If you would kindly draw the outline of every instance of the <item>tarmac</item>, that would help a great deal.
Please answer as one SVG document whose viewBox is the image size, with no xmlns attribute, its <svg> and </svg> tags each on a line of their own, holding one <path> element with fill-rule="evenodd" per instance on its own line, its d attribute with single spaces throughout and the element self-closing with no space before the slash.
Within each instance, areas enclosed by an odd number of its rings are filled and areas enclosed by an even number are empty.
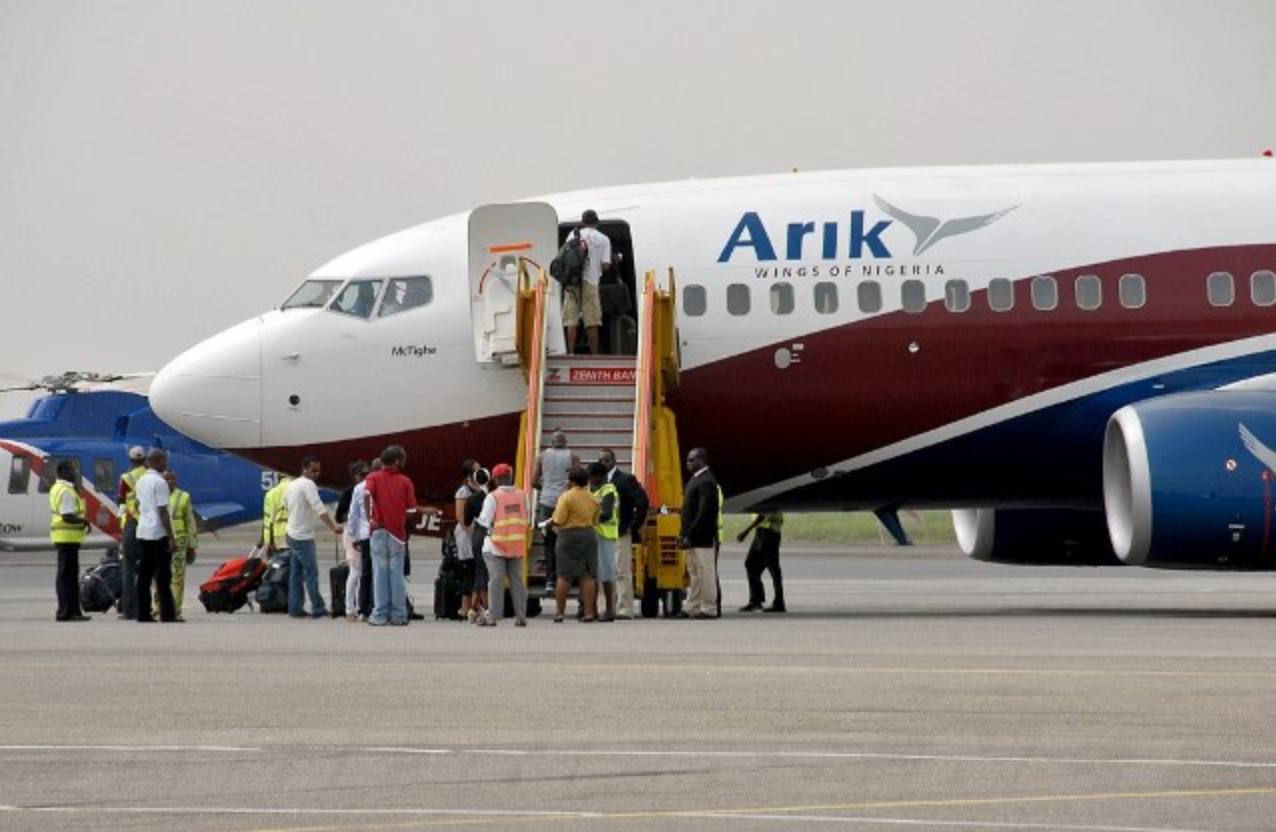
<svg viewBox="0 0 1276 832">
<path fill-rule="evenodd" d="M 0 830 L 162 830 L 169 832 L 475 829 L 480 830 L 1063 830 L 1265 832 L 1276 828 L 1276 583 L 1274 575 L 1009 567 L 971 562 L 949 547 L 784 548 L 788 614 L 735 613 L 746 597 L 740 546 L 722 552 L 725 616 L 718 621 L 650 620 L 588 625 L 537 618 L 526 629 L 425 620 L 401 629 L 240 613 L 210 616 L 195 601 L 197 583 L 219 563 L 244 548 L 242 534 L 206 541 L 188 583 L 185 625 L 139 626 L 106 613 L 80 625 L 53 622 L 53 553 L 0 556 Z M 416 542 L 416 594 L 428 604 L 438 544 Z"/>
</svg>

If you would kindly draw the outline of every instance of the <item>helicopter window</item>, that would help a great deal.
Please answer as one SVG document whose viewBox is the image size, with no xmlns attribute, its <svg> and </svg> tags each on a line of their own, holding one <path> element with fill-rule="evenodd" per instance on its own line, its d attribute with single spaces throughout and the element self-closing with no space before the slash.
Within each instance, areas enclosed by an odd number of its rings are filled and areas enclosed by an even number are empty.
<svg viewBox="0 0 1276 832">
<path fill-rule="evenodd" d="M 72 462 L 75 466 L 77 473 L 80 471 L 80 463 L 75 457 L 53 456 L 45 459 L 42 473 L 39 484 L 39 493 L 48 493 L 57 479 L 57 468 L 60 463 L 66 461 Z"/>
<path fill-rule="evenodd" d="M 324 307 L 343 281 L 337 280 L 306 280 L 284 303 L 281 309 L 306 308 Z"/>
<path fill-rule="evenodd" d="M 338 293 L 328 308 L 332 311 L 341 313 L 364 319 L 369 319 L 384 281 L 377 279 L 372 280 L 352 280 Z"/>
<path fill-rule="evenodd" d="M 9 478 L 8 493 L 16 495 L 20 494 L 24 495 L 28 493 L 30 479 L 31 463 L 29 458 L 15 455 L 12 459 Z"/>
<path fill-rule="evenodd" d="M 93 462 L 94 486 L 99 492 L 110 493 L 116 484 L 114 464 L 111 459 L 95 459 Z"/>
<path fill-rule="evenodd" d="M 433 299 L 432 279 L 426 276 L 421 277 L 397 278 L 390 280 L 381 302 L 379 317 L 387 317 L 412 308 L 428 305 Z"/>
</svg>

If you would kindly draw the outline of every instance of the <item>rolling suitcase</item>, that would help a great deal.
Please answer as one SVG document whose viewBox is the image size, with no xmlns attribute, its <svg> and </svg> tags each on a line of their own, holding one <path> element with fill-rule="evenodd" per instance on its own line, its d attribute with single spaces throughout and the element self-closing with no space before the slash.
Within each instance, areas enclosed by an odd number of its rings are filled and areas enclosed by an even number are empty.
<svg viewBox="0 0 1276 832">
<path fill-rule="evenodd" d="M 199 599 L 209 613 L 232 613 L 247 604 L 266 571 L 266 565 L 256 550 L 252 554 L 231 559 L 220 566 L 200 587 Z"/>
<path fill-rule="evenodd" d="M 343 617 L 346 613 L 346 587 L 350 572 L 350 567 L 348 563 L 342 563 L 330 569 L 330 596 L 331 600 L 330 609 L 331 617 L 336 618 Z"/>
</svg>

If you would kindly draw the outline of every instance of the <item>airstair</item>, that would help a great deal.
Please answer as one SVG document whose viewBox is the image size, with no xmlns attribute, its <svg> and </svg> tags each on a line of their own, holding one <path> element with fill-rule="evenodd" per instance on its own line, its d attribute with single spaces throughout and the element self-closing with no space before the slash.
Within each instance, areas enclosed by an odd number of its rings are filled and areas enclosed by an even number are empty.
<svg viewBox="0 0 1276 832">
<path fill-rule="evenodd" d="M 524 489 L 540 450 L 550 445 L 554 431 L 563 431 L 568 445 L 585 464 L 596 460 L 605 447 L 615 452 L 618 466 L 640 477 L 652 503 L 643 545 L 633 546 L 635 588 L 645 618 L 658 614 L 660 595 L 685 586 L 685 553 L 677 548 L 682 491 L 681 460 L 674 417 L 663 398 L 678 383 L 678 360 L 674 321 L 674 279 L 671 271 L 665 289 L 658 288 L 655 272 L 645 275 L 638 305 L 638 348 L 636 356 L 550 354 L 547 327 L 555 295 L 543 270 L 533 270 L 525 260 L 519 265 L 515 333 L 519 365 L 528 383 L 527 407 L 521 418 L 516 483 Z M 530 589 L 543 588 L 545 569 L 537 531 L 529 528 L 531 556 L 524 560 Z"/>
</svg>

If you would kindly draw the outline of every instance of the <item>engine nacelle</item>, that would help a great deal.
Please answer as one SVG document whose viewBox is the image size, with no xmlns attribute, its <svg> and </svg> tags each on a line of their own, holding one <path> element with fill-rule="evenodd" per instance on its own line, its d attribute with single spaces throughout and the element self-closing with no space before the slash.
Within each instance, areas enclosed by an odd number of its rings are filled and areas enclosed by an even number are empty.
<svg viewBox="0 0 1276 832">
<path fill-rule="evenodd" d="M 1103 463 L 1103 490 L 1109 535 L 1116 555 L 1127 564 L 1173 568 L 1270 569 L 1276 567 L 1273 521 L 1273 483 L 1276 458 L 1276 392 L 1212 391 L 1169 396 L 1121 408 L 1110 418 L 1105 435 Z"/>
<path fill-rule="evenodd" d="M 1024 509 L 980 508 L 953 511 L 954 528 L 959 546 L 965 554 L 976 560 L 1021 565 L 1074 565 L 1081 566 L 1120 565 L 1110 546 L 1102 511 L 1071 509 Z"/>
</svg>

